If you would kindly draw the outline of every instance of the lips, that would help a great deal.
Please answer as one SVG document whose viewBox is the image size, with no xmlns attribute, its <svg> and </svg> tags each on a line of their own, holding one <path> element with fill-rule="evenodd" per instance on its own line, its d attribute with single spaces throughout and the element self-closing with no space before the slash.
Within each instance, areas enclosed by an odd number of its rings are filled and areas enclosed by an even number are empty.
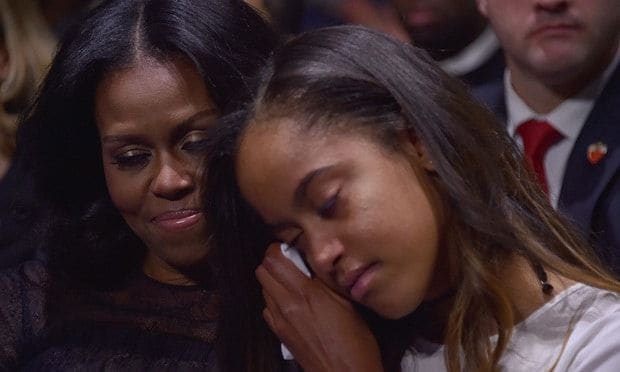
<svg viewBox="0 0 620 372">
<path fill-rule="evenodd" d="M 197 209 L 180 209 L 182 210 L 169 211 L 156 216 L 152 220 L 153 223 L 160 228 L 167 231 L 172 232 L 182 231 L 191 227 L 199 222 L 203 215 L 201 211 Z"/>
<path fill-rule="evenodd" d="M 347 291 L 353 300 L 360 302 L 369 291 L 371 282 L 374 278 L 378 267 L 378 263 L 373 263 L 348 272 L 343 277 L 339 284 Z"/>
<path fill-rule="evenodd" d="M 571 22 L 549 22 L 547 23 L 540 24 L 533 28 L 530 34 L 532 36 L 542 34 L 561 33 L 574 31 L 580 28 L 579 24 Z"/>
<path fill-rule="evenodd" d="M 417 8 L 413 9 L 406 13 L 405 19 L 407 24 L 411 27 L 416 28 L 420 28 L 427 27 L 437 22 L 438 18 L 437 13 L 433 9 L 425 8 Z"/>
</svg>

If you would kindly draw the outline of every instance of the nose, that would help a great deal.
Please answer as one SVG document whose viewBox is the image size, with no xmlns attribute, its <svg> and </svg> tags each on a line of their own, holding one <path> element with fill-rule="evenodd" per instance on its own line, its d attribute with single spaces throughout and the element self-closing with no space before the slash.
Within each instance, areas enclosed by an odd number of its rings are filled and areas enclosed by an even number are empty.
<svg viewBox="0 0 620 372">
<path fill-rule="evenodd" d="M 568 0 L 536 0 L 537 8 L 540 10 L 550 12 L 563 12 L 568 8 L 569 2 Z"/>
<path fill-rule="evenodd" d="M 320 274 L 325 277 L 333 277 L 335 274 L 335 270 L 344 253 L 344 246 L 338 238 L 326 236 L 315 236 L 310 239 L 309 246 L 305 251 L 308 260 L 315 273 Z"/>
<path fill-rule="evenodd" d="M 164 156 L 159 163 L 151 183 L 151 191 L 159 197 L 171 200 L 177 200 L 192 192 L 195 187 L 195 171 L 191 169 L 191 165 L 184 161 L 170 156 Z"/>
</svg>

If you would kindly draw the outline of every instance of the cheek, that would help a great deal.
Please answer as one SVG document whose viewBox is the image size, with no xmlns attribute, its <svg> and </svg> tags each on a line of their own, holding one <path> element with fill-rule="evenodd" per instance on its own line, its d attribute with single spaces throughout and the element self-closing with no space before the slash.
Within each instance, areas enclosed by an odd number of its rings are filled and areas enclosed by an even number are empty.
<svg viewBox="0 0 620 372">
<path fill-rule="evenodd" d="M 614 34 L 618 35 L 618 26 L 620 23 L 620 7 L 614 1 L 614 4 L 605 4 L 600 6 L 595 9 L 588 9 L 584 10 L 584 17 L 590 29 L 590 33 L 599 40 L 612 40 Z M 610 10 L 614 8 L 614 12 Z"/>
<path fill-rule="evenodd" d="M 112 170 L 106 170 L 105 173 L 106 184 L 110 198 L 115 207 L 124 215 L 134 213 L 139 210 L 142 203 L 140 188 L 137 181 L 138 177 L 134 177 L 122 174 L 120 172 Z"/>
<path fill-rule="evenodd" d="M 514 15 L 522 13 L 519 8 L 511 5 L 513 4 L 502 4 L 500 8 L 498 5 L 489 6 L 488 11 L 492 26 L 496 33 L 502 44 L 508 43 L 512 43 L 524 32 L 526 25 L 525 19 L 528 19 L 524 16 L 517 17 L 513 16 L 511 17 L 507 15 Z"/>
<path fill-rule="evenodd" d="M 391 228 L 393 239 L 397 239 L 396 244 L 403 249 L 399 254 L 407 257 L 411 260 L 424 262 L 431 264 L 436 260 L 439 242 L 439 227 L 442 223 L 441 209 L 441 200 L 434 190 L 432 186 L 424 187 L 420 183 L 410 182 L 401 185 L 400 189 L 392 194 L 401 196 L 391 198 L 392 213 L 389 220 L 384 220 Z"/>
</svg>

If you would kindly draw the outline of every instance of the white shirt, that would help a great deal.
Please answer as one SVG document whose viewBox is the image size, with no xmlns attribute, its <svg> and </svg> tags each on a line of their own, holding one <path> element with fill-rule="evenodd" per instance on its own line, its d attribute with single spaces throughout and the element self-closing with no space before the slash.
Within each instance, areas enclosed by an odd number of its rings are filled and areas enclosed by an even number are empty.
<svg viewBox="0 0 620 372">
<path fill-rule="evenodd" d="M 555 365 L 554 372 L 620 372 L 620 294 L 581 284 L 576 284 L 561 292 L 515 327 L 507 349 L 502 356 L 499 363 L 501 371 L 520 372 L 549 371 Z M 423 343 L 414 347 L 416 351 L 406 354 L 401 363 L 402 372 L 446 371 L 443 346 Z"/>
<path fill-rule="evenodd" d="M 580 93 L 564 101 L 548 114 L 539 114 L 533 111 L 515 92 L 511 83 L 509 70 L 504 74 L 504 83 L 507 114 L 507 129 L 510 136 L 514 137 L 518 144 L 522 145 L 521 138 L 516 132 L 518 125 L 528 120 L 535 119 L 549 122 L 552 126 L 562 134 L 563 138 L 548 150 L 544 159 L 544 165 L 550 201 L 553 206 L 557 206 L 567 162 L 573 147 L 597 99 L 620 60 L 620 47 L 613 61 L 606 69 L 600 77 L 591 83 Z M 582 155 L 586 157 L 587 153 Z"/>
<path fill-rule="evenodd" d="M 499 41 L 490 27 L 487 27 L 474 41 L 456 55 L 438 62 L 442 69 L 452 75 L 461 76 L 473 71 L 483 65 L 500 47 Z"/>
</svg>

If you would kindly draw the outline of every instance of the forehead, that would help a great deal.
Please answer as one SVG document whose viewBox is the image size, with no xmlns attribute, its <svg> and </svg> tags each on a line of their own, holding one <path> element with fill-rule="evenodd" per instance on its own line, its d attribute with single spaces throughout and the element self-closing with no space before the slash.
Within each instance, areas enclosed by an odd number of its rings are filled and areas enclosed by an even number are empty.
<svg viewBox="0 0 620 372">
<path fill-rule="evenodd" d="M 391 0 L 392 4 L 402 7 L 403 6 L 408 6 L 436 8 L 444 8 L 448 7 L 452 9 L 470 8 L 477 2 L 474 0 Z"/>
<path fill-rule="evenodd" d="M 386 156 L 384 149 L 367 135 L 351 131 L 315 129 L 306 130 L 289 117 L 251 126 L 241 140 L 236 163 L 237 180 L 242 193 L 252 206 L 269 222 L 279 219 L 283 206 L 292 206 L 295 190 L 303 179 L 311 172 L 324 168 L 345 169 L 359 169 L 369 164 L 374 164 L 379 159 Z"/>
<path fill-rule="evenodd" d="M 150 99 L 154 101 L 158 101 L 174 99 L 180 93 L 184 94 L 193 93 L 206 93 L 206 88 L 202 78 L 195 67 L 185 59 L 179 58 L 168 61 L 158 61 L 151 58 L 139 59 L 126 67 L 106 73 L 96 88 L 96 104 L 105 102 L 114 107 L 123 107 L 133 102 L 130 98 L 141 98 L 145 100 Z"/>
<path fill-rule="evenodd" d="M 214 104 L 207 90 L 203 79 L 194 66 L 183 59 L 179 58 L 166 62 L 162 62 L 151 59 L 141 59 L 122 69 L 108 73 L 103 78 L 97 88 L 95 96 L 95 109 L 97 125 L 101 128 L 116 123 L 150 123 L 154 125 L 164 122 L 182 120 L 192 115 L 198 110 L 214 108 Z"/>
<path fill-rule="evenodd" d="M 247 130 L 241 139 L 236 164 L 240 180 L 261 184 L 269 181 L 272 177 L 286 179 L 310 162 L 316 161 L 315 150 L 323 146 L 330 139 L 329 135 L 318 135 L 316 131 L 303 130 L 292 118 L 279 118 L 271 119 L 267 122 L 254 122 Z M 264 177 L 268 172 L 271 177 Z"/>
<path fill-rule="evenodd" d="M 239 161 L 249 158 L 251 160 L 260 158 L 273 157 L 274 162 L 280 160 L 299 165 L 303 163 L 313 163 L 317 159 L 345 156 L 349 153 L 342 148 L 365 147 L 377 147 L 370 130 L 359 125 L 354 124 L 347 124 L 343 121 L 330 123 L 322 122 L 309 127 L 306 122 L 293 117 L 277 117 L 275 118 L 260 118 L 251 124 L 242 137 L 240 142 L 238 156 Z M 245 155 L 257 155 L 255 157 Z"/>
</svg>

